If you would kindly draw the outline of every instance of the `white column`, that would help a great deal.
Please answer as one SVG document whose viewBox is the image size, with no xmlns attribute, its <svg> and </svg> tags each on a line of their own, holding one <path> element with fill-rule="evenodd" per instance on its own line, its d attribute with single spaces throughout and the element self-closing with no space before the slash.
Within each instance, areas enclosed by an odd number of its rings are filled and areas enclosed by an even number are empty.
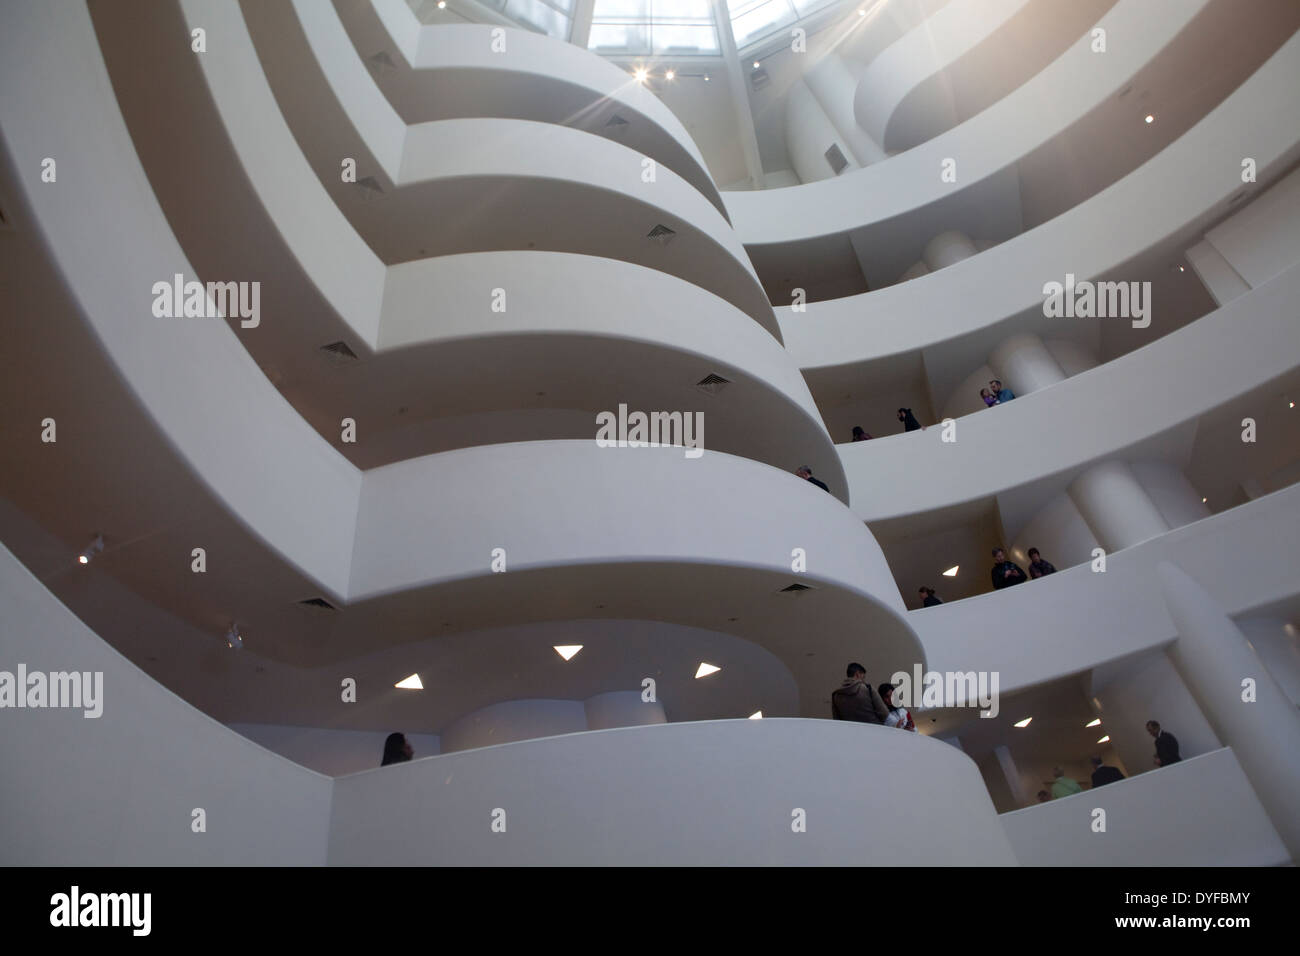
<svg viewBox="0 0 1300 956">
<path fill-rule="evenodd" d="M 1068 492 L 1100 543 L 1109 552 L 1120 550 L 1167 532 L 1169 527 L 1159 510 L 1138 481 L 1131 468 L 1124 461 L 1112 460 L 1094 466 L 1079 476 L 1069 487 Z"/>
<path fill-rule="evenodd" d="M 1231 747 L 1293 858 L 1300 861 L 1300 730 L 1300 713 L 1270 674 L 1239 629 L 1203 587 L 1176 566 L 1164 561 L 1156 568 L 1165 602 L 1180 634 L 1169 653 L 1226 745 Z M 1253 681 L 1254 700 L 1244 700 L 1243 682 Z"/>
<path fill-rule="evenodd" d="M 621 690 L 596 695 L 584 701 L 588 730 L 599 730 L 620 727 L 667 723 L 663 702 L 655 701 L 644 701 L 640 690 Z"/>
<path fill-rule="evenodd" d="M 831 51 L 820 58 L 804 75 L 805 82 L 816 97 L 843 140 L 847 143 L 858 163 L 865 166 L 887 158 L 882 148 L 858 126 L 853 109 L 853 102 L 860 73 L 864 67 L 855 61 L 847 61 L 837 53 Z"/>
<path fill-rule="evenodd" d="M 931 270 L 938 270 L 975 255 L 978 251 L 973 242 L 963 232 L 950 230 L 937 235 L 927 244 L 922 259 Z"/>
<path fill-rule="evenodd" d="M 994 750 L 997 761 L 1017 806 L 1024 807 L 1031 805 L 1034 801 L 1026 794 L 1019 771 L 1007 745 L 998 745 Z"/>
<path fill-rule="evenodd" d="M 997 374 L 998 378 L 1019 397 L 1065 380 L 1066 375 L 1038 335 L 1029 333 L 1012 336 L 996 348 L 990 356 L 989 364 Z"/>
</svg>

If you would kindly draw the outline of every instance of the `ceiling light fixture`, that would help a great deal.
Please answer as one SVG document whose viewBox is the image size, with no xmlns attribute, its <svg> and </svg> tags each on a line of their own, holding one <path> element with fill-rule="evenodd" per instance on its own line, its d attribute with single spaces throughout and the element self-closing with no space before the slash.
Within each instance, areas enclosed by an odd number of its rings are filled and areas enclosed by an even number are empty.
<svg viewBox="0 0 1300 956">
<path fill-rule="evenodd" d="M 647 69 L 638 67 L 633 74 L 638 83 L 645 83 L 649 74 Z"/>
<path fill-rule="evenodd" d="M 1295 402 L 1293 401 L 1289 401 L 1288 406 L 1291 410 L 1295 408 Z"/>
<path fill-rule="evenodd" d="M 1099 744 L 1106 743 L 1110 741 L 1109 734 L 1101 738 L 1096 742 Z"/>
<path fill-rule="evenodd" d="M 750 715 L 748 719 L 753 720 L 759 720 L 763 718 L 762 710 L 760 710 Z"/>
<path fill-rule="evenodd" d="M 703 78 L 705 82 L 710 82 L 711 77 L 710 76 L 708 73 L 704 74 Z"/>
<path fill-rule="evenodd" d="M 582 650 L 583 645 L 557 645 L 552 648 L 566 661 L 571 660 L 578 652 Z"/>
<path fill-rule="evenodd" d="M 866 11 L 860 8 L 857 12 L 859 17 L 865 17 L 866 15 Z"/>
<path fill-rule="evenodd" d="M 753 62 L 753 68 L 756 69 L 760 68 L 761 64 L 761 62 L 757 60 Z"/>
<path fill-rule="evenodd" d="M 1208 500 L 1207 497 L 1203 497 L 1202 500 L 1203 503 L 1207 503 Z"/>
<path fill-rule="evenodd" d="M 1099 717 L 1084 725 L 1087 729 L 1093 727 L 1100 725 L 1102 721 Z"/>
<path fill-rule="evenodd" d="M 1148 124 L 1152 124 L 1154 121 L 1154 117 L 1152 114 L 1148 114 L 1145 118 L 1145 122 Z"/>
<path fill-rule="evenodd" d="M 237 624 L 232 624 L 225 637 L 228 647 L 232 649 L 242 649 L 242 639 L 239 633 Z"/>
<path fill-rule="evenodd" d="M 1021 721 L 1017 722 L 1012 726 L 1023 729 L 1028 726 L 1031 722 L 1033 718 L 1029 717 Z"/>
<path fill-rule="evenodd" d="M 670 69 L 666 71 L 665 75 L 665 79 L 670 80 L 675 79 L 675 71 Z"/>
<path fill-rule="evenodd" d="M 83 565 L 89 564 L 90 561 L 95 554 L 103 552 L 104 546 L 102 535 L 97 534 L 90 544 L 82 551 L 78 557 L 78 562 Z"/>
<path fill-rule="evenodd" d="M 446 0 L 439 0 L 437 5 L 438 9 L 445 9 L 447 4 L 446 5 Z"/>
<path fill-rule="evenodd" d="M 697 679 L 719 672 L 721 668 L 707 663 L 701 662 L 694 677 Z"/>
<path fill-rule="evenodd" d="M 399 689 L 411 689 L 424 690 L 423 685 L 418 673 L 413 673 L 412 675 L 396 683 L 394 686 Z"/>
<path fill-rule="evenodd" d="M 959 566 L 954 566 L 942 572 L 942 576 L 949 577 L 954 577 L 958 575 Z"/>
</svg>

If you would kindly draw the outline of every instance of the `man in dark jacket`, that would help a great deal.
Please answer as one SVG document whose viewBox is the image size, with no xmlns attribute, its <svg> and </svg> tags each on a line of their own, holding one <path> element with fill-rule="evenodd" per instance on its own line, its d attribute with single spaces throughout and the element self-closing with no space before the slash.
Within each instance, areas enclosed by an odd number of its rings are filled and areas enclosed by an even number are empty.
<svg viewBox="0 0 1300 956">
<path fill-rule="evenodd" d="M 915 430 L 921 430 L 924 428 L 915 417 L 911 409 L 899 407 L 897 414 L 897 419 L 905 424 L 905 432 L 909 432 Z"/>
<path fill-rule="evenodd" d="M 1115 767 L 1104 765 L 1101 757 L 1094 756 L 1090 758 L 1094 769 L 1091 776 L 1091 784 L 1094 789 L 1100 786 L 1125 779 L 1124 774 Z"/>
<path fill-rule="evenodd" d="M 849 664 L 846 670 L 846 677 L 841 686 L 832 693 L 832 719 L 881 724 L 889 717 L 889 710 L 875 689 L 867 682 L 865 668 L 857 662 Z"/>
<path fill-rule="evenodd" d="M 1148 731 L 1155 740 L 1156 754 L 1154 760 L 1156 766 L 1163 767 L 1180 761 L 1179 746 L 1175 736 L 1169 733 L 1162 731 L 1158 722 L 1150 721 L 1145 725 Z"/>
<path fill-rule="evenodd" d="M 814 477 L 811 468 L 805 465 L 796 470 L 796 474 L 800 477 L 819 487 L 825 491 L 830 492 L 827 485 Z"/>
<path fill-rule="evenodd" d="M 991 572 L 992 584 L 995 589 L 1001 589 L 1027 581 L 1028 579 L 1024 571 L 1016 564 L 1008 560 L 1002 548 L 994 548 L 992 552 L 995 564 Z"/>
</svg>

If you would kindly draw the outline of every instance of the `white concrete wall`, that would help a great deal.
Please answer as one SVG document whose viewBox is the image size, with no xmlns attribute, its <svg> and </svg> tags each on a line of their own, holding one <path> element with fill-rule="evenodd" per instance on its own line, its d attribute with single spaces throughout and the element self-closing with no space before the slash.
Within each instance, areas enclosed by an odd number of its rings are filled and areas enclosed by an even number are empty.
<svg viewBox="0 0 1300 956">
<path fill-rule="evenodd" d="M 1272 186 L 1235 214 L 1206 233 L 1205 241 L 1221 254 L 1234 271 L 1251 287 L 1256 287 L 1300 261 L 1300 170 L 1296 170 Z"/>
<path fill-rule="evenodd" d="M 868 523 L 933 510 L 1010 492 L 1037 479 L 1080 472 L 1107 457 L 1137 457 L 1145 443 L 1230 402 L 1268 380 L 1283 376 L 1300 366 L 1300 342 L 1287 304 L 1300 294 L 1300 266 L 1292 269 L 1218 310 L 1151 343 L 1088 372 L 959 422 L 956 442 L 943 442 L 941 428 L 837 446 L 849 481 L 852 509 Z M 914 284 L 933 281 L 968 264 L 961 263 Z M 1300 69 L 1300 42 L 1296 42 L 1297 64 Z"/>
<path fill-rule="evenodd" d="M 1105 786 L 1095 794 L 1089 791 L 999 817 L 1022 866 L 1276 866 L 1294 863 L 1230 749 L 1220 749 L 1162 770 Z M 1106 832 L 1093 832 L 1094 808 L 1105 809 Z"/>
<path fill-rule="evenodd" d="M 1067 272 L 1087 279 L 1110 274 L 1164 240 L 1192 233 L 1214 216 L 1241 186 L 1239 177 L 1220 175 L 1220 169 L 1239 168 L 1241 142 L 1251 142 L 1262 179 L 1284 172 L 1300 155 L 1300 98 L 1289 95 L 1300 81 L 1300 34 L 1292 37 L 1243 84 L 1185 134 L 1133 172 L 1074 208 L 977 256 L 911 282 L 843 298 L 809 303 L 804 314 L 793 315 L 785 305 L 777 310 L 787 348 L 803 368 L 830 367 L 907 353 L 976 332 L 1020 316 L 1038 316 L 1016 328 L 1050 335 L 1052 324 L 1068 320 L 1042 316 L 1044 282 L 1064 282 Z M 854 214 L 854 226 L 861 226 L 861 202 L 848 190 L 833 190 L 840 215 Z M 873 178 L 872 171 L 895 165 L 887 161 L 843 181 L 856 184 Z M 759 241 L 746 227 L 738 208 L 732 218 L 745 242 Z M 944 153 L 924 170 L 932 181 L 941 156 L 969 153 Z M 791 210 L 787 221 L 808 221 L 799 211 Z M 803 193 L 800 188 L 763 194 Z M 1118 44 L 1106 56 L 1119 55 Z M 1127 4 L 1120 2 L 1108 17 Z M 1174 4 L 1184 10 L 1194 4 Z"/>
<path fill-rule="evenodd" d="M 386 738 L 391 731 L 360 731 L 328 728 L 233 722 L 226 725 L 232 730 L 273 752 L 316 772 L 332 777 L 358 772 L 380 766 Z M 438 735 L 405 732 L 396 727 L 413 747 L 416 758 L 436 755 L 441 752 Z"/>
<path fill-rule="evenodd" d="M 975 666 L 999 673 L 1001 694 L 1088 670 L 1099 664 L 1170 643 L 1179 635 L 1161 597 L 1155 569 L 1161 560 L 1172 561 L 1201 583 L 1231 615 L 1293 598 L 1296 591 L 1296 542 L 1300 540 L 1300 484 L 1263 497 L 1108 556 L 1106 573 L 1092 572 L 1090 564 L 1079 565 L 1025 585 L 935 607 L 909 615 L 925 649 L 926 665 L 933 670 L 968 670 Z M 1032 641 L 1006 641 L 1006 621 L 1014 619 L 1018 633 L 1036 635 Z M 1150 754 L 1139 766 L 1150 767 Z"/>
<path fill-rule="evenodd" d="M 1209 516 L 1211 512 L 1207 505 L 1201 501 L 1202 497 L 1180 469 L 1169 462 L 1138 462 L 1131 463 L 1130 467 L 1144 490 L 1171 528 L 1180 527 Z"/>
<path fill-rule="evenodd" d="M 1093 549 L 1099 547 L 1096 537 L 1071 497 L 1063 493 L 1057 495 L 1034 515 L 1011 543 L 1012 558 L 1028 572 L 1028 549 L 1037 548 L 1042 556 L 1060 572 L 1069 567 L 1091 561 Z"/>
<path fill-rule="evenodd" d="M 1155 720 L 1178 740 L 1180 757 L 1185 760 L 1224 746 L 1165 650 L 1154 650 L 1137 656 L 1099 666 L 1093 671 L 1092 692 L 1112 744 L 1132 776 L 1154 770 L 1155 742 L 1145 728 L 1147 720 Z M 1152 599 L 1164 602 L 1158 591 Z"/>
<path fill-rule="evenodd" d="M 799 79 L 791 87 L 787 95 L 785 107 L 785 132 L 787 149 L 795 172 L 803 184 L 837 178 L 825 155 L 832 145 L 838 145 L 847 164 L 839 175 L 844 175 L 861 166 L 848 142 L 842 137 L 808 85 L 803 79 Z"/>
<path fill-rule="evenodd" d="M 582 732 L 588 729 L 585 707 L 583 701 L 530 699 L 506 701 L 488 706 L 460 718 L 444 728 L 441 734 L 442 753 L 448 753 L 536 738 Z"/>
<path fill-rule="evenodd" d="M 1277 618 L 1267 617 L 1261 618 L 1247 617 L 1236 620 L 1236 624 L 1243 632 L 1270 673 L 1296 706 L 1300 708 L 1300 643 L 1295 625 Z"/>
<path fill-rule="evenodd" d="M 83 709 L 0 709 L 0 784 L 0 865 L 17 866 L 323 865 L 330 813 L 331 781 L 254 744 L 201 713 L 151 679 L 89 630 L 32 576 L 7 549 L 0 547 L 0 668 L 14 674 L 20 662 L 31 672 L 102 672 L 102 714 L 97 718 L 85 718 Z M 192 832 L 195 808 L 205 811 L 206 832 Z"/>
<path fill-rule="evenodd" d="M 875 726 L 819 720 L 764 719 L 659 725 L 547 738 L 437 757 L 338 779 L 335 784 L 329 861 L 334 865 L 511 864 L 771 865 L 862 864 L 872 860 L 904 861 L 910 865 L 1006 865 L 1015 863 L 976 765 L 960 751 L 924 737 Z M 906 767 L 905 800 L 896 786 L 882 785 L 880 767 Z M 806 833 L 791 830 L 795 808 L 806 811 Z M 492 832 L 493 810 L 505 810 L 505 832 Z"/>
<path fill-rule="evenodd" d="M 1079 42 L 1044 70 L 971 120 L 889 161 L 875 164 L 853 177 L 774 191 L 726 194 L 725 199 L 731 220 L 747 244 L 772 244 L 847 232 L 873 222 L 883 222 L 991 178 L 1063 132 L 1119 92 L 1207 6 L 1210 0 L 1122 0 L 1097 21 L 1113 36 L 1124 36 L 1128 41 L 1108 48 L 1105 72 L 1096 69 L 1096 56 L 1087 43 Z M 957 185 L 942 182 L 935 173 L 944 157 L 962 157 L 961 180 Z M 899 102 L 897 92 L 881 99 Z M 900 80 L 911 83 L 911 69 Z"/>
<path fill-rule="evenodd" d="M 666 723 L 667 719 L 662 701 L 644 701 L 640 690 L 606 692 L 589 698 L 584 702 L 588 730 L 601 730 L 619 727 Z"/>
</svg>

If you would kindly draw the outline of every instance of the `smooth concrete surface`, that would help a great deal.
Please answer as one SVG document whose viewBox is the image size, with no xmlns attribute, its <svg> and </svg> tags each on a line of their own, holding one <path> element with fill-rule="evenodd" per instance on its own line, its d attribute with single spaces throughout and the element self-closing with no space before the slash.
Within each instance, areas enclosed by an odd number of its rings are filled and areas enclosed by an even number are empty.
<svg viewBox="0 0 1300 956">
<path fill-rule="evenodd" d="M 24 664 L 28 672 L 98 674 L 100 717 L 85 717 L 86 707 L 3 708 L 0 712 L 0 763 L 9 768 L 0 778 L 0 865 L 15 866 L 323 865 L 331 801 L 331 780 L 260 747 L 185 703 L 121 656 L 77 619 L 5 548 L 0 545 L 0 669 L 12 675 Z M 33 701 L 26 686 L 19 692 Z"/>
<path fill-rule="evenodd" d="M 331 865 L 861 865 L 866 860 L 904 860 L 909 865 L 1015 865 L 1015 861 L 976 765 L 959 751 L 939 741 L 879 726 L 817 720 L 763 719 L 636 727 L 547 738 L 437 757 L 335 780 L 329 861 Z M 881 785 L 880 767 L 906 767 L 908 800 L 899 800 L 895 787 Z"/>
<path fill-rule="evenodd" d="M 1294 863 L 1251 787 L 1232 749 L 1223 748 L 1165 769 L 1003 815 L 999 818 L 1022 866 L 1168 866 L 1173 867 L 1286 866 Z M 1105 831 L 1093 830 L 1098 810 L 1104 811 Z"/>
</svg>

